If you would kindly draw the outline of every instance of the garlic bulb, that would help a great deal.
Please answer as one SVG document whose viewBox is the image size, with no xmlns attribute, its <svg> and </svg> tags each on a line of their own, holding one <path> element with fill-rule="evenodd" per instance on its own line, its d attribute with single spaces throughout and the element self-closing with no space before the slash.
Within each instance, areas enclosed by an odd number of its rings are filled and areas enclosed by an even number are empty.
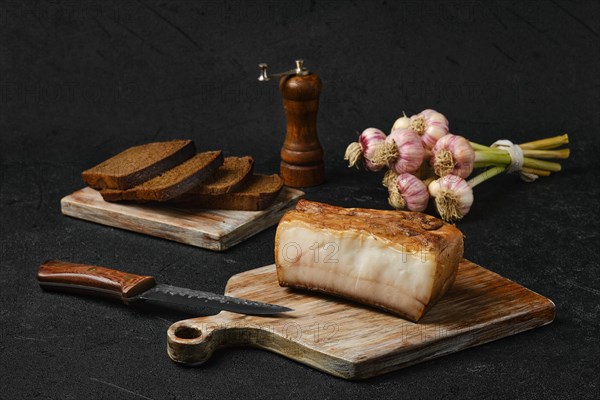
<svg viewBox="0 0 600 400">
<path fill-rule="evenodd" d="M 374 165 L 386 165 L 398 174 L 415 172 L 422 165 L 424 154 L 424 150 L 418 135 L 409 129 L 396 129 L 385 140 L 384 144 L 379 146 L 371 160 Z"/>
<path fill-rule="evenodd" d="M 431 164 L 436 174 L 441 177 L 451 174 L 466 178 L 472 173 L 475 159 L 475 153 L 470 143 L 464 137 L 452 134 L 448 134 L 438 139 L 432 150 L 433 155 L 431 159 Z"/>
<path fill-rule="evenodd" d="M 428 109 L 410 117 L 411 121 L 410 129 L 420 135 L 425 148 L 429 150 L 434 146 L 438 139 L 448 134 L 448 121 L 444 115 L 434 110 Z"/>
<path fill-rule="evenodd" d="M 397 119 L 394 123 L 392 127 L 391 131 L 393 131 L 397 129 L 408 129 L 410 126 L 412 122 L 411 118 L 407 117 L 405 113 L 403 113 L 403 116 Z"/>
<path fill-rule="evenodd" d="M 433 181 L 429 185 L 429 194 L 435 198 L 436 209 L 444 221 L 453 222 L 460 220 L 469 212 L 474 199 L 471 186 L 465 180 L 458 176 L 450 174 Z"/>
<path fill-rule="evenodd" d="M 384 143 L 386 136 L 383 132 L 375 128 L 367 128 L 359 136 L 358 142 L 351 143 L 347 148 L 345 154 L 344 159 L 349 161 L 349 167 L 355 166 L 361 158 L 364 161 L 365 169 L 372 171 L 379 171 L 385 166 L 384 164 L 378 165 L 373 164 L 371 160 L 379 146 Z"/>
<path fill-rule="evenodd" d="M 428 203 L 429 197 L 427 186 L 419 178 L 407 173 L 399 174 L 394 181 L 390 183 L 388 187 L 389 195 L 388 201 L 391 206 L 397 209 L 407 209 L 413 211 L 422 211 L 426 209 Z"/>
</svg>

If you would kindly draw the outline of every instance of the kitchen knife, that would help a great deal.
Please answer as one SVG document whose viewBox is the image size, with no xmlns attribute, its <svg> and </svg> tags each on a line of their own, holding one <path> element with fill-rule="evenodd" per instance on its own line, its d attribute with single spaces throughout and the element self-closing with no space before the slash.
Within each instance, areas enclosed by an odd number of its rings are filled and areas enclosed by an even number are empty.
<svg viewBox="0 0 600 400">
<path fill-rule="evenodd" d="M 37 278 L 40 285 L 44 289 L 107 297 L 119 300 L 126 304 L 143 301 L 149 303 L 172 304 L 177 305 L 214 308 L 244 314 L 275 314 L 294 310 L 286 307 L 200 291 L 156 283 L 153 277 L 137 275 L 103 267 L 79 264 L 55 260 L 48 260 L 38 268 Z"/>
</svg>

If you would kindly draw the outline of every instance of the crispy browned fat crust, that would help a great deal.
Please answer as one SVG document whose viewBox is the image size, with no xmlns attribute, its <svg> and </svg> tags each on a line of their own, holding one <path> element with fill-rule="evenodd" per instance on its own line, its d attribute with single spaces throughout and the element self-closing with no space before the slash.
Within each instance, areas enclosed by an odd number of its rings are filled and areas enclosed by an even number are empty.
<svg viewBox="0 0 600 400">
<path fill-rule="evenodd" d="M 357 208 L 345 208 L 301 199 L 295 209 L 286 213 L 280 221 L 276 234 L 274 251 L 279 285 L 324 292 L 383 309 L 412 321 L 418 321 L 443 295 L 453 284 L 464 249 L 463 234 L 454 226 L 432 216 L 417 212 L 390 210 L 381 210 Z M 434 281 L 428 300 L 424 302 L 414 301 L 419 306 L 411 311 L 380 298 L 376 302 L 365 293 L 348 290 L 341 291 L 308 283 L 293 273 L 293 279 L 287 279 L 280 252 L 282 229 L 286 229 L 291 223 L 314 231 L 317 238 L 324 233 L 332 234 L 336 237 L 346 237 L 354 235 L 357 239 L 357 247 L 361 246 L 361 240 L 372 238 L 383 244 L 405 251 L 417 250 L 435 256 L 436 267 Z M 319 268 L 323 266 L 314 265 L 309 268 Z M 298 266 L 289 266 L 286 268 L 303 268 Z"/>
<path fill-rule="evenodd" d="M 196 153 L 195 144 L 190 140 L 172 140 L 174 141 L 157 142 L 131 147 L 93 167 L 83 172 L 82 177 L 87 185 L 98 190 L 105 189 L 115 189 L 124 190 L 134 187 L 159 175 L 193 157 Z"/>
<path fill-rule="evenodd" d="M 139 202 L 154 201 L 164 202 L 180 195 L 188 191 L 202 182 L 214 174 L 217 169 L 223 162 L 221 151 L 211 151 L 196 154 L 195 156 L 181 164 L 152 179 L 130 189 L 124 191 L 109 189 L 100 191 L 105 201 L 135 201 Z"/>
</svg>

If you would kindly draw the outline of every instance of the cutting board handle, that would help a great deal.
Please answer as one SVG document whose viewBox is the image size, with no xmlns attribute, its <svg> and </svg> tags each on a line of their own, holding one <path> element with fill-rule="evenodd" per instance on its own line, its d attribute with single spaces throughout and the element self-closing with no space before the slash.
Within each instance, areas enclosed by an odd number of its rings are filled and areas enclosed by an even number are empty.
<svg viewBox="0 0 600 400">
<path fill-rule="evenodd" d="M 221 314 L 227 314 L 227 312 L 222 312 L 214 316 L 193 320 L 188 320 L 180 321 L 170 326 L 167 333 L 168 337 L 168 352 L 171 358 L 175 361 L 187 364 L 198 365 L 203 363 L 209 359 L 214 351 L 226 344 L 233 346 L 235 345 L 252 344 L 250 340 L 244 340 L 244 336 L 250 337 L 242 333 L 247 332 L 246 327 L 237 327 L 238 335 L 232 335 L 232 330 L 226 320 L 220 318 Z"/>
<path fill-rule="evenodd" d="M 295 341 L 298 327 L 293 321 L 283 317 L 283 321 L 277 322 L 272 321 L 263 323 L 258 319 L 224 311 L 216 315 L 180 321 L 170 326 L 167 333 L 168 337 L 168 354 L 173 361 L 187 365 L 200 365 L 207 361 L 218 348 L 245 346 L 263 348 L 290 357 L 319 368 L 318 364 L 310 360 L 324 358 L 321 354 Z"/>
<path fill-rule="evenodd" d="M 216 349 L 231 346 L 251 346 L 268 350 L 336 376 L 348 379 L 362 379 L 381 374 L 547 324 L 554 319 L 554 304 L 547 299 L 511 281 L 463 259 L 454 286 L 419 324 L 383 312 L 343 300 L 308 292 L 292 290 L 279 286 L 275 264 L 240 273 L 230 278 L 224 294 L 290 307 L 296 310 L 276 317 L 242 315 L 224 311 L 216 315 L 199 317 L 176 322 L 167 330 L 168 354 L 173 361 L 186 365 L 199 365 L 208 360 Z"/>
<path fill-rule="evenodd" d="M 56 260 L 48 260 L 39 266 L 37 276 L 40 286 L 45 289 L 59 291 L 72 292 L 96 296 L 110 297 L 127 303 L 127 299 L 147 290 L 156 285 L 154 277 L 137 275 L 98 266 L 79 264 Z"/>
</svg>

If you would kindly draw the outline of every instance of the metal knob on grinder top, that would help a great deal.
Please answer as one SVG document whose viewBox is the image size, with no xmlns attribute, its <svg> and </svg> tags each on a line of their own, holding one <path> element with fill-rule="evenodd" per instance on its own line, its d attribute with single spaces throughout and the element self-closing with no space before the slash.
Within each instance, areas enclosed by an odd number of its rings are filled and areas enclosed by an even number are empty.
<svg viewBox="0 0 600 400">
<path fill-rule="evenodd" d="M 269 74 L 267 70 L 268 66 L 263 63 L 259 64 L 260 72 L 259 81 L 268 81 L 273 77 L 280 77 L 279 84 L 282 93 L 284 109 L 287 121 L 285 141 L 281 150 L 281 156 L 280 173 L 285 185 L 293 187 L 304 187 L 320 185 L 324 182 L 325 176 L 323 158 L 323 151 L 317 135 L 316 121 L 322 84 L 320 78 L 304 67 L 304 60 L 296 60 L 296 67 L 288 71 L 274 74 Z"/>
</svg>

